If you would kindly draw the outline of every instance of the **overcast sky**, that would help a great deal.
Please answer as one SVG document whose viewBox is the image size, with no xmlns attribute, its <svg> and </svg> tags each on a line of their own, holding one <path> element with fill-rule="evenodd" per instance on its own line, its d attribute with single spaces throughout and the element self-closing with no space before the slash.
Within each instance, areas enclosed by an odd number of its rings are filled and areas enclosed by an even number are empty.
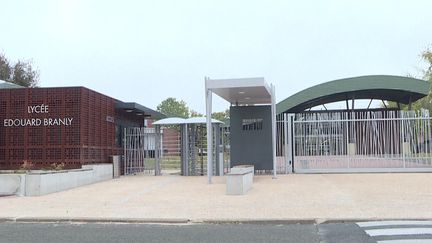
<svg viewBox="0 0 432 243">
<path fill-rule="evenodd" d="M 190 108 L 205 114 L 204 77 L 219 78 L 262 77 L 276 86 L 277 102 L 305 88 L 334 79 L 371 74 L 418 75 L 424 66 L 420 58 L 420 53 L 432 45 L 432 0 L 362 0 L 356 1 L 340 0 L 292 1 L 250 0 L 242 1 L 230 0 L 126 1 L 57 0 L 53 1 L 35 0 L 1 0 L 0 7 L 1 14 L 0 49 L 12 60 L 31 58 L 40 71 L 40 86 L 85 86 L 123 101 L 134 101 L 154 109 L 166 97 L 175 97 L 186 101 Z M 230 105 L 218 99 L 214 100 L 214 110 L 224 110 Z"/>
</svg>

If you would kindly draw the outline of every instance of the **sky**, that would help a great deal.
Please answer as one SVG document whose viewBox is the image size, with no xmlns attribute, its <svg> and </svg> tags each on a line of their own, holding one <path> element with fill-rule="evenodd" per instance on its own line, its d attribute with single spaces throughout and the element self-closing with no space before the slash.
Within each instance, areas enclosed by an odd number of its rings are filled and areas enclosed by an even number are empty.
<svg viewBox="0 0 432 243">
<path fill-rule="evenodd" d="M 421 71 L 425 66 L 420 57 L 421 52 L 432 46 L 432 0 L 304 0 L 300 1 L 208 0 L 101 1 L 93 0 L 0 0 L 0 19 L 2 24 L 0 34 L 0 51 L 13 61 L 31 59 L 40 72 L 40 87 L 70 86 L 84 86 L 123 101 L 132 101 L 154 109 L 165 98 L 174 97 L 185 101 L 191 109 L 205 114 L 204 76 L 212 79 L 227 78 L 262 77 L 276 86 L 276 101 L 280 101 L 301 90 L 324 82 L 347 77 L 376 74 L 421 76 Z M 216 97 L 213 102 L 213 111 L 221 111 L 230 107 L 228 103 Z"/>
</svg>

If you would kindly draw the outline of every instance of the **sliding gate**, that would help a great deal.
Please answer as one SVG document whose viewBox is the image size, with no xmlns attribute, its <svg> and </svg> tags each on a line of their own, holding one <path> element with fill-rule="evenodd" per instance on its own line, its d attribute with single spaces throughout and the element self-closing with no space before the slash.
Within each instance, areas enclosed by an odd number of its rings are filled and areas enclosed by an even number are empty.
<svg viewBox="0 0 432 243">
<path fill-rule="evenodd" d="M 350 172 L 397 172 L 432 171 L 432 134 L 431 119 L 428 111 L 424 110 L 419 112 L 413 111 L 390 111 L 322 112 L 311 112 L 292 115 L 286 113 L 282 121 L 277 124 L 283 124 L 279 130 L 279 141 L 284 147 L 284 153 L 285 166 L 288 167 L 290 161 L 293 160 L 292 171 L 301 173 Z"/>
</svg>

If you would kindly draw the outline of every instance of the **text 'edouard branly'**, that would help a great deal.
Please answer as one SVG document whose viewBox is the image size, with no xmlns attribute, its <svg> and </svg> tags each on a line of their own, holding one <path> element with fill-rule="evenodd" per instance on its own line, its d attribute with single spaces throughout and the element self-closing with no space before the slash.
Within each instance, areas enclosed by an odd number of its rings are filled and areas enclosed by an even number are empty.
<svg viewBox="0 0 432 243">
<path fill-rule="evenodd" d="M 69 126 L 73 123 L 73 118 L 69 117 L 49 118 L 40 118 L 34 117 L 36 118 L 8 118 L 3 120 L 3 127 L 16 127 L 37 126 Z M 42 104 L 40 105 L 27 106 L 27 113 L 32 115 L 45 114 L 49 114 L 49 106 Z"/>
</svg>

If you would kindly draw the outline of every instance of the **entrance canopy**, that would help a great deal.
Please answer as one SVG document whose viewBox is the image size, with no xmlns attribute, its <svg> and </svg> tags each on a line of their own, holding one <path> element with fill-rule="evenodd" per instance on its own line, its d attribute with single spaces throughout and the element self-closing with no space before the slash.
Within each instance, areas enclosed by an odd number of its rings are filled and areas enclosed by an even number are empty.
<svg viewBox="0 0 432 243">
<path fill-rule="evenodd" d="M 233 105 L 244 105 L 267 104 L 272 104 L 272 94 L 271 87 L 265 82 L 264 78 L 243 78 L 241 79 L 230 79 L 206 80 L 206 87 L 214 93 L 221 97 Z"/>
<path fill-rule="evenodd" d="M 212 169 L 211 167 L 213 158 L 212 157 L 212 139 L 211 119 L 210 121 L 212 110 L 212 92 L 234 105 L 238 106 L 249 105 L 265 105 L 263 104 L 271 105 L 272 113 L 272 136 L 273 158 L 273 168 L 274 176 L 276 176 L 276 141 L 275 96 L 274 86 L 267 84 L 263 77 L 259 77 L 257 78 L 224 79 L 215 79 L 205 78 L 206 106 L 207 128 L 207 134 L 211 134 L 207 138 L 207 150 L 209 151 L 207 159 L 208 182 L 211 183 Z"/>
<path fill-rule="evenodd" d="M 316 106 L 339 101 L 359 99 L 374 99 L 392 101 L 404 104 L 408 104 L 428 95 L 429 89 L 429 82 L 413 78 L 399 76 L 379 75 L 365 76 L 342 79 L 331 81 L 308 88 L 291 96 L 277 104 L 277 114 L 284 113 L 297 113 Z"/>
<path fill-rule="evenodd" d="M 12 83 L 1 80 L 0 81 L 0 89 L 10 89 L 21 88 L 25 88 L 25 87 Z"/>
<path fill-rule="evenodd" d="M 118 101 L 116 104 L 115 108 L 123 111 L 130 114 L 133 114 L 144 117 L 150 117 L 154 119 L 162 119 L 166 117 L 165 115 L 159 112 L 146 107 L 137 103 L 131 102 L 126 102 Z"/>
<path fill-rule="evenodd" d="M 192 124 L 205 124 L 206 122 L 206 117 L 193 117 L 185 119 L 184 118 L 174 117 L 169 117 L 171 118 L 167 118 L 159 120 L 153 123 L 153 125 L 173 125 Z M 222 124 L 223 122 L 220 121 L 215 119 L 212 119 L 212 123 L 218 123 Z"/>
</svg>

